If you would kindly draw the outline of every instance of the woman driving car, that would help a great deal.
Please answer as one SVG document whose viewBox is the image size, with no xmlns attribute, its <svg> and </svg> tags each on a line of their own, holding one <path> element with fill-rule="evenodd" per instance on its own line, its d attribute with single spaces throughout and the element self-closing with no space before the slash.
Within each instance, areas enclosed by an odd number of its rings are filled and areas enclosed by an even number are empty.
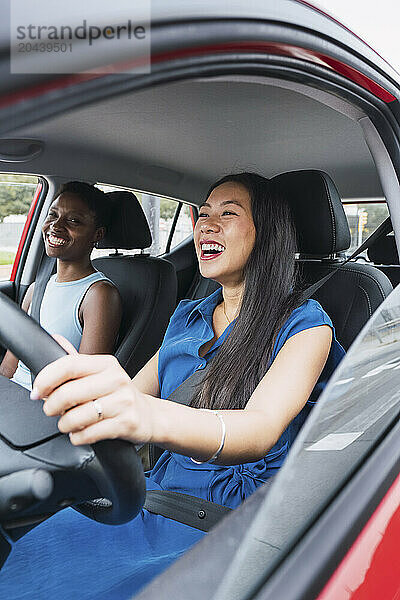
<svg viewBox="0 0 400 600">
<path fill-rule="evenodd" d="M 204 300 L 183 300 L 173 314 L 161 348 L 132 381 L 113 356 L 83 355 L 66 346 L 71 353 L 44 368 L 35 379 L 31 399 L 45 398 L 44 413 L 59 417 L 58 427 L 75 445 L 90 444 L 103 439 L 123 438 L 134 443 L 155 443 L 165 450 L 146 478 L 147 489 L 178 491 L 234 508 L 279 470 L 302 423 L 344 353 L 335 336 L 331 320 L 316 300 L 302 301 L 296 285 L 295 255 L 296 238 L 289 207 L 274 183 L 252 172 L 226 176 L 211 187 L 195 224 L 194 241 L 201 274 L 218 282 L 222 287 Z M 0 575 L 0 593 L 18 599 L 33 597 L 43 599 L 52 593 L 58 598 L 129 598 L 204 535 L 202 531 L 144 510 L 128 524 L 112 527 L 91 521 L 72 509 L 65 509 L 35 528 L 17 542 Z M 170 394 L 197 370 L 207 367 L 207 372 L 187 406 L 167 400 Z"/>
</svg>

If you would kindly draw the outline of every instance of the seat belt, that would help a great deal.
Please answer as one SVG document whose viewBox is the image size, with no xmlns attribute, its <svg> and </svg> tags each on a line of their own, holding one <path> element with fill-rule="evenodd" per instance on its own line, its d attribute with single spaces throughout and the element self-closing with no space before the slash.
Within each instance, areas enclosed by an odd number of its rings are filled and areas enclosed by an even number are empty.
<svg viewBox="0 0 400 600">
<path fill-rule="evenodd" d="M 44 293 L 48 282 L 51 276 L 56 271 L 56 259 L 49 257 L 45 254 L 39 267 L 36 278 L 30 309 L 30 316 L 40 324 L 40 309 Z M 31 380 L 33 385 L 34 378 L 31 372 Z"/>
<path fill-rule="evenodd" d="M 229 508 L 216 503 L 211 502 L 204 499 L 186 494 L 164 490 L 147 490 L 144 508 L 153 513 L 158 514 L 206 532 L 219 522 L 221 518 L 232 510 Z M 195 389 L 201 382 L 205 376 L 211 364 L 211 360 L 204 369 L 197 370 L 180 385 L 168 398 L 168 400 L 184 405 L 188 405 L 194 393 Z"/>
<path fill-rule="evenodd" d="M 219 522 L 223 517 L 233 509 L 191 495 L 163 490 L 147 490 L 144 508 L 153 513 L 158 514 L 206 532 Z M 379 236 L 389 234 L 393 227 L 389 216 L 349 257 L 329 273 L 304 291 L 301 297 L 301 303 L 308 299 L 347 263 L 369 247 Z M 183 404 L 188 405 L 196 388 L 202 381 L 211 363 L 208 363 L 204 369 L 198 370 L 188 378 L 169 396 L 168 400 Z M 272 483 L 272 477 L 266 483 Z"/>
<path fill-rule="evenodd" d="M 171 519 L 200 530 L 207 532 L 220 521 L 223 516 L 232 511 L 230 508 L 193 496 L 181 493 L 162 490 L 150 490 L 146 492 L 144 508 L 151 512 Z"/>
<path fill-rule="evenodd" d="M 376 239 L 391 232 L 393 228 L 390 217 L 387 217 L 371 235 L 347 258 L 334 269 L 326 275 L 306 289 L 301 296 L 301 303 L 312 297 L 317 290 L 321 287 L 338 271 L 346 264 L 360 254 L 360 253 L 369 248 Z"/>
<path fill-rule="evenodd" d="M 35 319 L 39 323 L 40 321 L 40 309 L 44 293 L 48 282 L 51 276 L 55 272 L 56 266 L 56 260 L 45 255 L 43 258 L 38 270 L 35 282 L 34 290 L 31 303 L 30 316 Z"/>
</svg>

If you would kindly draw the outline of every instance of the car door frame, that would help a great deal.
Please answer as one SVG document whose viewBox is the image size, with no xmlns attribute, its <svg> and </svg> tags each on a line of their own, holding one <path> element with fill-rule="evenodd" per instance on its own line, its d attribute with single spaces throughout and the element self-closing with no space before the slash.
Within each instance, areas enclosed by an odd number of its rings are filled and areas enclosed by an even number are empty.
<svg viewBox="0 0 400 600">
<path fill-rule="evenodd" d="M 339 96 L 359 107 L 367 114 L 381 141 L 398 182 L 400 178 L 400 90 L 398 81 L 392 73 L 388 74 L 381 64 L 375 65 L 375 56 L 364 49 L 366 56 L 351 47 L 339 26 L 329 22 L 330 34 L 326 33 L 327 23 L 319 30 L 312 31 L 300 21 L 297 26 L 265 21 L 256 24 L 238 19 L 233 23 L 222 19 L 218 22 L 204 18 L 202 22 L 155 23 L 152 42 L 154 66 L 151 74 L 134 79 L 130 75 L 122 76 L 117 84 L 108 76 L 85 82 L 77 78 L 75 83 L 60 78 L 50 95 L 43 85 L 40 92 L 37 82 L 33 84 L 29 107 L 22 99 L 16 111 L 9 108 L 15 105 L 4 98 L 1 114 L 7 118 L 7 110 L 12 112 L 12 126 L 23 125 L 96 99 L 131 90 L 191 77 L 208 77 L 231 74 L 250 74 L 288 79 Z M 337 552 L 332 564 L 332 552 L 338 550 L 334 543 L 321 558 L 320 574 L 314 581 L 316 562 L 313 572 L 301 561 L 315 548 L 314 559 L 319 559 L 316 531 L 302 540 L 303 548 L 302 559 L 293 554 L 292 563 L 288 562 L 279 574 L 279 585 L 283 585 L 288 578 L 288 569 L 298 573 L 300 566 L 305 569 L 304 582 L 295 579 L 297 598 L 314 596 L 322 586 L 332 568 L 340 560 Z M 395 428 L 370 459 L 381 465 L 383 481 L 377 479 L 364 508 L 362 519 L 364 523 L 385 493 L 399 468 L 399 455 L 390 457 L 390 446 L 399 431 Z M 330 528 L 334 522 L 333 513 L 338 519 L 344 510 L 340 495 L 318 524 L 319 536 L 324 526 Z M 346 494 L 354 494 L 353 507 L 360 499 L 355 483 L 362 477 L 371 484 L 371 474 L 377 474 L 366 466 L 350 484 Z M 342 531 L 336 542 L 346 536 L 347 542 L 352 544 L 362 523 L 353 514 L 357 524 L 355 528 Z M 392 201 L 395 231 L 399 240 L 400 230 L 400 209 Z M 283 597 L 289 600 L 287 595 L 268 595 L 270 590 L 260 588 L 261 598 Z M 294 54 L 296 47 L 307 51 L 303 60 Z M 317 61 L 331 59 L 331 71 Z M 301 588 L 308 596 L 300 596 L 297 591 Z M 9 131 L 4 124 L 0 133 Z M 348 549 L 344 543 L 341 552 Z M 308 543 L 308 553 L 303 550 Z M 70 91 L 66 98 L 66 87 Z"/>
</svg>

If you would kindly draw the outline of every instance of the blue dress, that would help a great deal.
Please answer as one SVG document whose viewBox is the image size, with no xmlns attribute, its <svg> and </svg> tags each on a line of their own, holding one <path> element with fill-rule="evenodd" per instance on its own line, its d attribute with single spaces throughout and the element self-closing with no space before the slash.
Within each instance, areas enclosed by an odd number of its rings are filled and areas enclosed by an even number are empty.
<svg viewBox="0 0 400 600">
<path fill-rule="evenodd" d="M 144 510 L 131 522 L 120 526 L 103 525 L 86 518 L 71 508 L 58 513 L 31 531 L 16 543 L 0 574 L 0 598 L 47 600 L 50 596 L 61 600 L 75 598 L 82 600 L 126 600 L 176 559 L 205 534 L 190 527 Z M 308 300 L 293 312 L 279 332 L 274 346 L 273 359 L 291 336 L 303 330 L 324 324 L 332 327 L 333 339 L 328 360 L 308 403 L 265 457 L 255 462 L 230 466 L 221 466 L 207 463 L 198 465 L 185 456 L 165 451 L 146 479 L 148 489 L 164 489 L 187 493 L 234 508 L 279 469 L 302 422 L 345 352 L 336 339 L 331 321 L 320 305 L 315 300 Z M 232 328 L 232 323 L 203 358 L 199 357 L 199 348 L 213 337 L 212 316 L 214 308 L 221 300 L 221 293 L 218 289 L 214 294 L 201 301 L 182 301 L 172 317 L 159 353 L 159 378 L 161 389 L 161 397 L 165 398 L 196 370 L 205 366 L 215 353 Z"/>
</svg>

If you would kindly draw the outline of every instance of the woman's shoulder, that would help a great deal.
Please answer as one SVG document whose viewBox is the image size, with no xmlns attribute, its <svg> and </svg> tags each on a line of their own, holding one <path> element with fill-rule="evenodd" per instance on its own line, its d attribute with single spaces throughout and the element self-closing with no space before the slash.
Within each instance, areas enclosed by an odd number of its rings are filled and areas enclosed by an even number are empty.
<svg viewBox="0 0 400 600">
<path fill-rule="evenodd" d="M 87 285 L 85 286 L 86 290 L 83 289 L 82 308 L 89 307 L 96 307 L 100 305 L 105 305 L 109 304 L 110 308 L 120 310 L 122 305 L 121 297 L 118 289 L 112 281 L 102 273 L 97 271 L 88 278 Z"/>
<path fill-rule="evenodd" d="M 86 285 L 87 293 L 91 292 L 95 296 L 99 295 L 107 297 L 120 296 L 118 288 L 111 279 L 108 278 L 105 274 L 100 271 L 96 271 L 90 275 L 86 279 Z"/>
<path fill-rule="evenodd" d="M 319 302 L 313 299 L 308 299 L 299 306 L 293 310 L 286 323 L 293 322 L 315 322 L 315 326 L 324 324 L 328 325 L 332 327 L 333 324 L 329 316 L 323 308 Z"/>
<path fill-rule="evenodd" d="M 278 349 L 282 346 L 285 341 L 297 333 L 315 327 L 326 325 L 330 327 L 335 335 L 333 323 L 328 315 L 320 304 L 315 300 L 309 299 L 293 310 L 281 328 L 277 336 L 277 343 Z"/>
<path fill-rule="evenodd" d="M 204 314 L 212 314 L 213 311 L 216 305 L 220 300 L 221 294 L 221 290 L 219 289 L 208 296 L 198 299 L 184 299 L 180 301 L 172 316 L 175 319 L 179 319 L 183 318 L 188 319 L 193 313 L 200 312 Z"/>
<path fill-rule="evenodd" d="M 221 292 L 218 290 L 206 298 L 194 299 L 185 299 L 180 301 L 171 317 L 163 340 L 162 349 L 166 345 L 173 339 L 179 338 L 183 336 L 191 335 L 198 331 L 198 326 L 199 322 L 211 322 L 212 318 L 212 314 L 216 304 L 220 301 Z"/>
<path fill-rule="evenodd" d="M 108 278 L 109 277 L 102 272 L 97 270 L 95 270 L 92 274 L 88 276 L 88 281 L 90 281 L 90 278 L 93 282 L 102 281 L 106 281 L 113 285 L 115 287 L 116 287 L 112 280 Z"/>
<path fill-rule="evenodd" d="M 176 315 L 185 315 L 185 314 L 189 315 L 193 310 L 199 306 L 204 299 L 202 298 L 194 300 L 190 299 L 184 299 L 179 302 L 173 314 Z"/>
<path fill-rule="evenodd" d="M 190 316 L 196 309 L 201 303 L 202 299 L 195 300 L 185 299 L 179 302 L 177 306 L 170 319 L 169 325 L 166 333 L 171 334 L 171 332 L 186 326 L 190 320 Z"/>
</svg>

